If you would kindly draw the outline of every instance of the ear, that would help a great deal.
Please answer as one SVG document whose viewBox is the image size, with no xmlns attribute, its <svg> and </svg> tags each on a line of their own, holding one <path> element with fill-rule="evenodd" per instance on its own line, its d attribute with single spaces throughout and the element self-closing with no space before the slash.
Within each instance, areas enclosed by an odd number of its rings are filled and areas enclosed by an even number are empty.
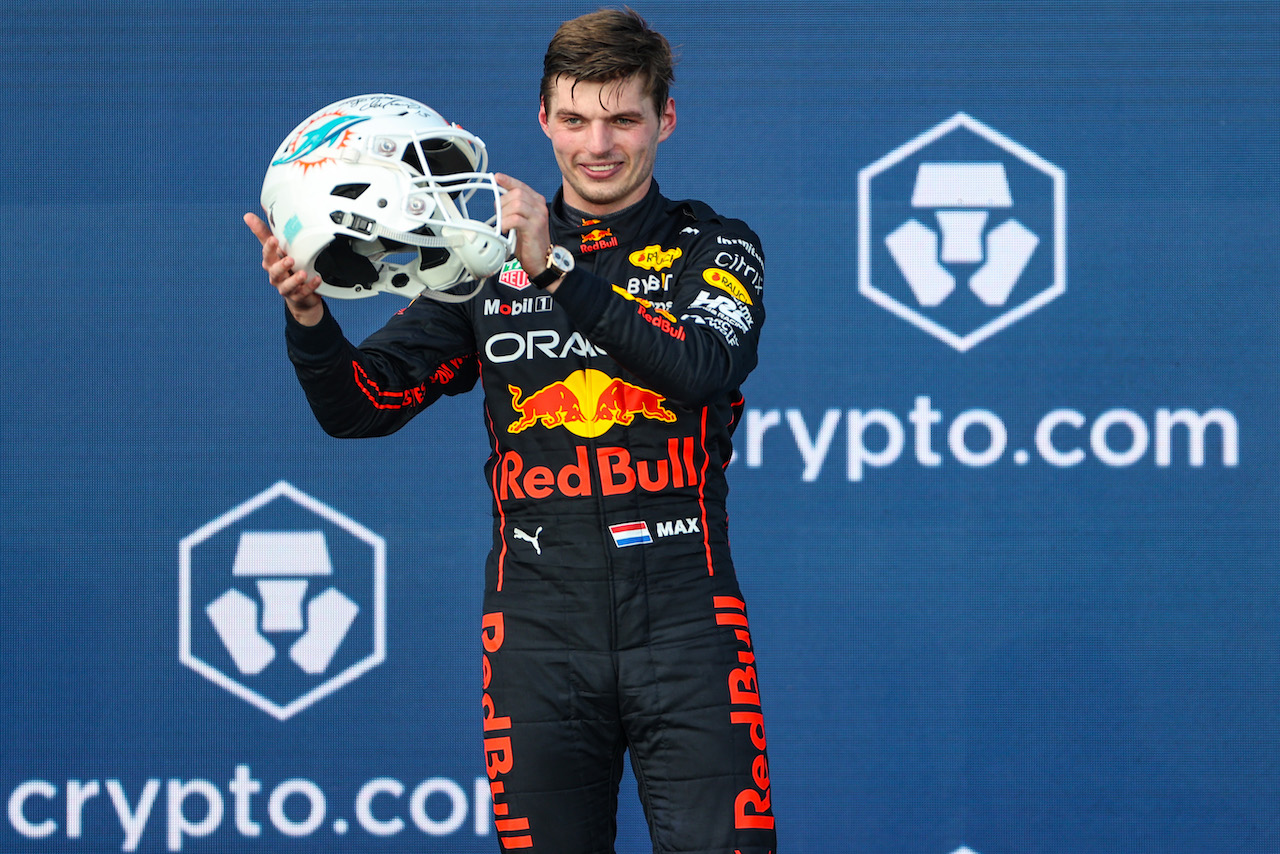
<svg viewBox="0 0 1280 854">
<path fill-rule="evenodd" d="M 673 132 L 677 123 L 677 119 L 674 98 L 669 97 L 660 117 L 660 127 L 658 139 L 659 142 L 665 141 Z"/>
<path fill-rule="evenodd" d="M 548 118 L 547 105 L 545 99 L 540 99 L 539 119 L 539 123 L 545 135 L 550 136 L 550 132 Z"/>
</svg>

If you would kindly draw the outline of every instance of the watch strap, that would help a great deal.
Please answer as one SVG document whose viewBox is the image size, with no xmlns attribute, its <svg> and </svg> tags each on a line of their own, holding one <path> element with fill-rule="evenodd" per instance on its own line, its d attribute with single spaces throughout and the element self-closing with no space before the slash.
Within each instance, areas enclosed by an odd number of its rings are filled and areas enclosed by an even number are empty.
<svg viewBox="0 0 1280 854">
<path fill-rule="evenodd" d="M 529 277 L 529 281 L 537 288 L 542 289 L 546 287 L 565 275 L 565 271 L 553 266 L 550 266 L 542 272 L 535 276 Z"/>
</svg>

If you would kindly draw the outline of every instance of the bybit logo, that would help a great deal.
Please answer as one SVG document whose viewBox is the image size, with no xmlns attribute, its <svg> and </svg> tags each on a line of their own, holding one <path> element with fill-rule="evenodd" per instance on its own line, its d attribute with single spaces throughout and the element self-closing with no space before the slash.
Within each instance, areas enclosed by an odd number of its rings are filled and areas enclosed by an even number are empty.
<svg viewBox="0 0 1280 854">
<path fill-rule="evenodd" d="M 863 169 L 859 175 L 859 290 L 864 296 L 963 352 L 1065 292 L 1066 227 L 1065 174 L 1056 166 L 965 114 L 958 114 Z"/>
<path fill-rule="evenodd" d="M 385 655 L 385 541 L 365 527 L 282 481 L 187 536 L 180 545 L 180 660 L 207 678 L 283 721 L 382 662 Z"/>
</svg>

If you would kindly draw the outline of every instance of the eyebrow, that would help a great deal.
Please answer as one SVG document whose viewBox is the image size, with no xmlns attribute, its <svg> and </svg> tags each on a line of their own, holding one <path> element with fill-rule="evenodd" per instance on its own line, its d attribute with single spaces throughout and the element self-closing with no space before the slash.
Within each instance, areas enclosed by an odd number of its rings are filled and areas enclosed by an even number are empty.
<svg viewBox="0 0 1280 854">
<path fill-rule="evenodd" d="M 643 120 L 645 113 L 641 110 L 624 110 L 615 112 L 607 111 L 605 117 L 609 119 L 627 118 L 638 120 Z M 580 118 L 584 118 L 583 114 L 576 110 L 562 106 L 557 106 L 551 113 L 557 118 L 575 117 Z"/>
</svg>

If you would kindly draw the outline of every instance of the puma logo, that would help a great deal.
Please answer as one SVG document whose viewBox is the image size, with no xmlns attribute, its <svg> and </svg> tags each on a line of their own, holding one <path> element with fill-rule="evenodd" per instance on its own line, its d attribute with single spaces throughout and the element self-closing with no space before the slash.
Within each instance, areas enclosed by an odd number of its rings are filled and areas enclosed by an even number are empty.
<svg viewBox="0 0 1280 854">
<path fill-rule="evenodd" d="M 541 556 L 541 548 L 538 540 L 543 530 L 543 526 L 539 526 L 533 535 L 528 534 L 519 528 L 513 528 L 513 534 L 516 539 L 525 541 L 532 544 L 537 554 Z"/>
</svg>

